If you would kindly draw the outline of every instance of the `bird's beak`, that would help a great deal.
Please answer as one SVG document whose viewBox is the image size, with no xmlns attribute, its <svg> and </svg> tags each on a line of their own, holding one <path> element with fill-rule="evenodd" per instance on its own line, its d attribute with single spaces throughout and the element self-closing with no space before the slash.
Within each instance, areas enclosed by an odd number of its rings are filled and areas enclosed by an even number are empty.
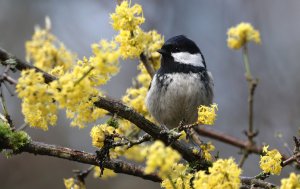
<svg viewBox="0 0 300 189">
<path fill-rule="evenodd" d="M 162 49 L 160 49 L 156 51 L 162 55 L 167 54 L 166 50 Z"/>
</svg>

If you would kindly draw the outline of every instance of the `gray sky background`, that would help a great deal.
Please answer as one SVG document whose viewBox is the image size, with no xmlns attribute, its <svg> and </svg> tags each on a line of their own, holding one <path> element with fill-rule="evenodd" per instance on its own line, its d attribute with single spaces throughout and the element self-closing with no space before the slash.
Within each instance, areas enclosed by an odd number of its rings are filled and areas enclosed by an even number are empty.
<svg viewBox="0 0 300 189">
<path fill-rule="evenodd" d="M 266 142 L 273 148 L 278 148 L 283 152 L 287 153 L 282 141 L 274 138 L 274 132 L 282 132 L 284 141 L 292 145 L 292 135 L 298 135 L 300 107 L 299 87 L 300 81 L 300 36 L 299 13 L 300 1 L 294 0 L 254 0 L 250 1 L 236 0 L 191 0 L 187 1 L 177 0 L 154 0 L 148 1 L 132 0 L 143 5 L 146 22 L 142 28 L 146 30 L 155 29 L 167 39 L 175 35 L 184 34 L 196 42 L 204 54 L 208 67 L 215 79 L 215 102 L 219 104 L 218 120 L 214 128 L 223 131 L 240 138 L 245 138 L 242 132 L 247 126 L 247 84 L 244 78 L 244 71 L 241 52 L 228 49 L 226 45 L 226 33 L 228 28 L 243 21 L 252 23 L 261 33 L 262 45 L 258 46 L 251 44 L 249 49 L 252 73 L 260 79 L 255 96 L 255 128 L 259 129 L 260 133 L 256 139 L 258 143 Z M 91 55 L 90 44 L 103 38 L 112 39 L 115 33 L 109 23 L 109 14 L 114 11 L 115 1 L 109 0 L 62 1 L 54 0 L 0 0 L 0 46 L 21 58 L 25 57 L 24 45 L 25 41 L 30 39 L 35 25 L 43 25 L 45 16 L 49 16 L 52 21 L 53 32 L 70 49 L 78 53 L 79 57 Z M 62 178 L 71 177 L 73 169 L 87 168 L 89 166 L 53 158 L 23 154 L 7 159 L 0 155 L 0 188 L 50 188 L 63 188 Z M 70 127 L 62 112 L 58 125 L 46 132 L 35 129 L 27 129 L 33 139 L 49 143 L 72 147 L 82 150 L 93 152 L 89 135 L 89 129 L 81 130 Z M 141 188 L 159 188 L 158 184 L 129 176 L 120 175 L 114 179 L 106 181 L 101 181 L 89 178 L 87 182 L 87 188 Z M 110 96 L 119 98 L 131 84 L 132 77 L 137 73 L 136 69 L 137 61 L 122 62 L 121 73 L 112 79 L 105 89 Z M 23 118 L 21 113 L 20 100 L 14 97 L 9 99 L 9 109 L 16 125 L 21 125 Z M 258 156 L 252 154 L 244 166 L 244 175 L 251 176 L 259 174 Z M 222 158 L 232 156 L 239 160 L 238 149 L 215 142 Z M 279 184 L 279 177 L 274 176 L 271 181 Z M 286 176 L 291 169 L 287 168 L 283 172 L 282 176 Z"/>
</svg>

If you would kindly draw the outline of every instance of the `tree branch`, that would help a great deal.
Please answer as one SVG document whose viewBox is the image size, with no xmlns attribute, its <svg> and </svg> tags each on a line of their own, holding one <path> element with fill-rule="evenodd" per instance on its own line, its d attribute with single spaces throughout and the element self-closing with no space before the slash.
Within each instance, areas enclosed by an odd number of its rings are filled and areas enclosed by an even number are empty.
<svg viewBox="0 0 300 189">
<path fill-rule="evenodd" d="M 19 152 L 26 152 L 31 153 L 35 155 L 43 155 L 55 157 L 59 158 L 78 162 L 86 164 L 94 165 L 98 166 L 96 155 L 82 151 L 72 149 L 64 147 L 53 145 L 43 143 L 34 141 L 33 141 L 24 146 Z M 117 173 L 121 173 L 136 176 L 144 179 L 149 180 L 156 182 L 161 182 L 161 179 L 155 174 L 145 174 L 143 167 L 139 166 L 119 160 L 110 160 L 108 161 L 104 161 L 103 164 L 105 168 L 110 169 Z M 2 146 L 6 149 L 11 149 L 11 146 Z"/>
<path fill-rule="evenodd" d="M 238 138 L 236 138 L 225 133 L 219 131 L 208 129 L 201 128 L 199 127 L 195 127 L 195 129 L 199 135 L 205 136 L 231 145 L 237 147 L 244 149 L 248 148 L 249 147 L 247 143 L 247 141 L 244 141 Z M 257 154 L 261 154 L 262 152 L 262 148 L 254 145 L 255 146 L 252 146 L 248 149 L 249 151 Z"/>
<path fill-rule="evenodd" d="M 35 141 L 31 141 L 31 142 L 24 146 L 19 152 L 27 152 L 36 155 L 41 155 L 50 156 L 86 164 L 98 166 L 96 155 L 86 152 L 64 147 L 60 146 L 47 144 Z M 156 182 L 162 182 L 161 178 L 156 174 L 152 173 L 152 174 L 144 174 L 144 168 L 130 163 L 119 160 L 106 160 L 104 163 L 104 167 L 112 170 L 117 173 L 121 173 L 138 177 L 148 180 Z M 263 181 L 250 177 L 241 177 L 241 181 L 243 185 L 249 186 L 254 185 L 258 187 L 270 188 L 270 186 L 274 187 L 274 185 L 270 183 Z M 11 147 L 6 144 L 2 144 L 4 149 L 11 149 Z"/>
</svg>

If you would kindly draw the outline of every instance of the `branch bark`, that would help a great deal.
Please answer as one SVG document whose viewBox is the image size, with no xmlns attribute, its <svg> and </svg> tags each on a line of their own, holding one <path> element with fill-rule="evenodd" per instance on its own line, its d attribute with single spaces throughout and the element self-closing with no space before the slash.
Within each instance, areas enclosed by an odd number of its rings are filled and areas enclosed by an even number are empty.
<svg viewBox="0 0 300 189">
<path fill-rule="evenodd" d="M 54 145 L 42 143 L 40 142 L 32 141 L 24 146 L 19 152 L 27 152 L 36 155 L 42 155 L 54 157 L 68 160 L 86 164 L 98 166 L 96 155 L 86 152 L 65 147 Z M 138 177 L 155 182 L 162 182 L 161 178 L 156 174 L 144 174 L 144 168 L 130 163 L 119 160 L 110 160 L 104 162 L 104 167 L 112 170 L 117 173 L 121 173 Z M 270 183 L 263 181 L 250 177 L 241 177 L 241 181 L 243 185 L 249 186 L 254 185 L 260 187 L 266 188 L 270 188 L 269 186 L 275 187 Z M 7 149 L 11 149 L 11 147 L 4 144 L 3 148 Z"/>
<path fill-rule="evenodd" d="M 245 141 L 238 138 L 234 137 L 222 132 L 209 129 L 199 128 L 201 127 L 195 127 L 195 129 L 199 135 L 205 136 L 231 145 L 237 147 L 244 149 L 248 148 L 248 141 Z M 257 154 L 261 154 L 262 152 L 262 148 L 254 145 L 248 149 L 249 151 Z"/>
<path fill-rule="evenodd" d="M 142 53 L 140 55 L 140 59 L 145 67 L 148 73 L 151 77 L 152 79 L 155 73 L 155 71 L 151 64 L 150 65 L 148 58 L 144 55 L 146 54 Z"/>
<path fill-rule="evenodd" d="M 34 141 L 32 141 L 26 145 L 22 148 L 20 152 L 27 152 L 36 155 L 42 155 L 55 157 L 87 164 L 99 166 L 96 159 L 96 155 L 86 152 L 60 146 L 47 144 Z M 161 178 L 154 174 L 144 174 L 144 168 L 130 163 L 119 160 L 110 160 L 108 161 L 104 161 L 104 167 L 112 170 L 117 173 L 121 173 L 136 176 L 144 179 L 149 180 L 156 182 L 161 182 Z M 11 146 L 2 146 L 6 149 L 11 149 Z"/>
</svg>

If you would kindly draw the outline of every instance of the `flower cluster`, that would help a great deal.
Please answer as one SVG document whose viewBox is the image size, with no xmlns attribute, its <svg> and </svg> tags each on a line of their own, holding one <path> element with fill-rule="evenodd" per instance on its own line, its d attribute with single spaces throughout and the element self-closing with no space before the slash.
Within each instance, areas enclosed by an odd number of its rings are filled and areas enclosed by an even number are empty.
<svg viewBox="0 0 300 189">
<path fill-rule="evenodd" d="M 142 10 L 143 12 L 141 5 L 137 4 L 136 4 L 132 6 L 131 5 L 128 1 L 123 1 L 121 4 L 116 7 L 115 12 L 116 13 L 111 14 L 112 24 L 113 28 L 116 30 L 128 30 L 132 31 L 134 30 L 145 21 L 144 17 L 142 15 Z"/>
<path fill-rule="evenodd" d="M 128 1 L 124 1 L 116 7 L 115 13 L 111 14 L 112 24 L 114 29 L 119 31 L 119 35 L 116 36 L 115 39 L 120 45 L 120 51 L 123 58 L 134 58 L 138 57 L 143 52 L 144 48 L 143 41 L 144 43 L 144 36 L 145 34 L 143 30 L 139 27 L 145 20 L 142 15 L 142 9 L 140 5 L 136 4 L 131 7 L 131 5 Z"/>
<path fill-rule="evenodd" d="M 26 57 L 27 61 L 33 61 L 34 65 L 39 68 L 47 72 L 49 72 L 57 67 L 59 67 L 61 71 L 65 72 L 70 68 L 75 61 L 76 56 L 67 49 L 65 48 L 64 44 L 59 41 L 54 35 L 50 33 L 51 28 L 50 19 L 46 18 L 46 29 L 36 28 L 35 32 L 31 40 L 26 42 Z"/>
<path fill-rule="evenodd" d="M 211 161 L 212 160 L 212 156 L 211 156 L 210 152 L 215 150 L 215 146 L 210 142 L 209 142 L 205 144 L 202 144 L 200 147 L 202 151 L 204 157 L 207 161 Z"/>
<path fill-rule="evenodd" d="M 245 45 L 246 43 L 251 42 L 251 41 L 257 43 L 255 44 L 260 44 L 261 42 L 260 35 L 259 31 L 255 30 L 251 24 L 249 23 L 242 22 L 235 27 L 231 27 L 228 31 L 227 33 L 228 37 L 227 42 L 228 47 L 232 49 L 239 49 Z"/>
<path fill-rule="evenodd" d="M 109 178 L 114 177 L 117 175 L 114 171 L 109 169 L 105 169 L 103 170 L 103 174 L 101 175 L 101 169 L 99 169 L 101 168 L 97 166 L 95 167 L 94 168 L 94 172 L 93 176 L 96 178 L 100 178 L 103 179 L 104 180 Z M 102 177 L 99 176 L 102 175 L 100 176 Z"/>
<path fill-rule="evenodd" d="M 178 162 L 181 158 L 180 154 L 176 151 L 171 148 L 172 147 L 167 147 L 160 141 L 155 141 L 151 146 L 143 152 L 147 154 L 146 163 L 145 173 L 147 174 L 155 172 L 157 170 L 160 177 L 164 179 L 165 178 L 172 172 L 172 168 L 174 164 L 178 163 Z"/>
<path fill-rule="evenodd" d="M 279 151 L 275 149 L 270 151 L 268 149 L 269 146 L 264 146 L 263 149 L 263 153 L 265 153 L 265 155 L 261 156 L 260 163 L 260 167 L 265 173 L 269 173 L 279 175 L 281 171 L 282 167 L 281 164 L 282 160 L 282 156 L 279 152 Z"/>
<path fill-rule="evenodd" d="M 68 179 L 64 179 L 64 184 L 66 189 L 86 189 L 85 184 L 79 180 L 78 179 L 70 178 Z"/>
<path fill-rule="evenodd" d="M 197 123 L 202 124 L 209 125 L 213 125 L 215 121 L 217 115 L 216 114 L 216 110 L 218 110 L 217 104 L 213 103 L 215 104 L 213 104 L 209 107 L 210 106 L 205 106 L 201 105 L 198 109 L 198 118 Z"/>
<path fill-rule="evenodd" d="M 172 169 L 170 172 L 170 173 L 167 178 L 162 181 L 161 186 L 166 189 L 174 189 L 174 185 L 176 189 L 184 188 L 187 189 L 192 189 L 191 184 L 191 179 L 193 178 L 193 174 L 187 172 L 188 168 L 188 167 L 182 164 L 177 164 L 173 165 Z"/>
<path fill-rule="evenodd" d="M 91 130 L 90 135 L 92 139 L 92 145 L 98 148 L 99 148 L 103 147 L 104 143 L 105 140 L 107 136 L 111 135 L 117 132 L 116 128 L 111 126 L 107 124 L 102 124 L 100 125 L 94 126 Z"/>
<path fill-rule="evenodd" d="M 29 126 L 34 127 L 40 128 L 44 130 L 48 130 L 48 125 L 55 125 L 57 120 L 57 107 L 53 100 L 51 93 L 49 93 L 49 86 L 45 83 L 43 75 L 40 73 L 34 71 L 36 70 L 26 70 L 21 72 L 21 76 L 18 81 L 16 88 L 16 92 L 18 93 L 18 97 L 23 99 L 22 104 L 22 112 L 25 117 L 25 122 L 29 124 Z"/>
<path fill-rule="evenodd" d="M 90 75 L 89 73 L 89 78 L 91 81 L 93 86 L 98 86 L 106 84 L 109 79 L 115 74 L 119 73 L 119 66 L 120 50 L 119 50 L 116 42 L 114 41 L 101 40 L 98 44 L 92 44 L 93 55 L 89 60 L 88 64 L 89 62 L 90 69 L 92 69 Z"/>
<path fill-rule="evenodd" d="M 135 58 L 139 57 L 142 52 L 150 50 L 150 55 L 157 47 L 160 48 L 160 42 L 161 36 L 155 31 L 145 32 L 139 27 L 145 20 L 142 14 L 142 8 L 140 5 L 136 4 L 132 6 L 128 1 L 123 1 L 120 5 L 116 7 L 115 13 L 111 14 L 112 24 L 113 28 L 120 32 L 114 39 L 119 43 L 121 56 L 124 58 Z M 156 56 L 160 56 L 157 53 Z"/>
<path fill-rule="evenodd" d="M 220 159 L 213 163 L 213 166 L 209 168 L 209 174 L 206 174 L 205 171 L 199 171 L 197 172 L 194 180 L 193 179 L 193 184 L 194 188 L 203 188 L 210 189 L 219 188 L 238 189 L 240 186 L 240 179 L 239 177 L 241 173 L 241 170 L 234 161 L 234 160 L 230 158 L 231 159 Z"/>
<path fill-rule="evenodd" d="M 97 108 L 94 104 L 102 94 L 98 87 L 104 85 L 115 74 L 119 71 L 119 63 L 120 51 L 116 42 L 103 40 L 98 43 L 92 45 L 93 56 L 79 60 L 74 64 L 74 56 L 66 50 L 63 51 L 63 45 L 60 49 L 56 48 L 58 41 L 54 35 L 50 33 L 50 27 L 37 30 L 33 37 L 32 41 L 27 42 L 27 53 L 29 58 L 34 61 L 36 66 L 58 77 L 58 79 L 47 84 L 42 79 L 36 83 L 34 79 L 25 84 L 24 80 L 28 77 L 26 71 L 20 79 L 18 89 L 19 97 L 23 99 L 22 111 L 26 119 L 24 120 L 31 126 L 38 127 L 47 130 L 48 124 L 53 125 L 56 123 L 56 112 L 57 106 L 62 109 L 66 109 L 67 117 L 72 119 L 71 125 L 83 128 L 86 123 L 92 122 L 104 116 L 107 111 Z M 52 50 L 43 51 L 41 50 L 47 47 L 47 49 L 52 48 Z M 38 92 L 32 92 L 33 89 Z M 44 98 L 36 98 L 42 96 Z M 28 88 L 27 85 L 32 86 Z"/>
<path fill-rule="evenodd" d="M 122 99 L 122 101 L 126 104 L 127 104 L 131 107 L 132 107 L 138 112 L 145 116 L 148 114 L 146 106 L 144 102 L 148 90 L 146 87 L 142 87 L 137 89 L 135 88 L 129 88 L 126 90 L 126 94 Z"/>
<path fill-rule="evenodd" d="M 299 189 L 300 187 L 300 177 L 299 173 L 297 176 L 295 173 L 291 173 L 289 177 L 289 178 L 282 179 L 281 181 L 281 185 L 280 189 Z"/>
<path fill-rule="evenodd" d="M 141 151 L 142 151 L 146 148 L 148 147 L 144 145 L 135 145 L 129 148 L 125 147 L 125 149 L 123 146 L 122 150 L 123 152 L 118 154 L 125 156 L 124 157 L 129 160 L 133 160 L 137 162 L 143 162 L 145 159 L 146 158 L 146 154 L 145 153 L 141 153 Z"/>
<path fill-rule="evenodd" d="M 73 119 L 71 124 L 75 126 L 84 127 L 84 123 L 91 122 L 96 120 L 104 116 L 105 111 L 95 107 L 94 102 L 96 102 L 101 93 L 97 87 L 106 84 L 112 75 L 117 73 L 119 70 L 118 63 L 119 65 L 119 51 L 115 42 L 110 42 L 103 40 L 96 44 L 92 44 L 93 56 L 88 59 L 86 58 L 77 62 L 77 64 L 73 67 L 72 71 L 61 76 L 58 80 L 51 83 L 55 99 L 59 102 L 60 108 L 66 108 L 68 117 Z"/>
</svg>

